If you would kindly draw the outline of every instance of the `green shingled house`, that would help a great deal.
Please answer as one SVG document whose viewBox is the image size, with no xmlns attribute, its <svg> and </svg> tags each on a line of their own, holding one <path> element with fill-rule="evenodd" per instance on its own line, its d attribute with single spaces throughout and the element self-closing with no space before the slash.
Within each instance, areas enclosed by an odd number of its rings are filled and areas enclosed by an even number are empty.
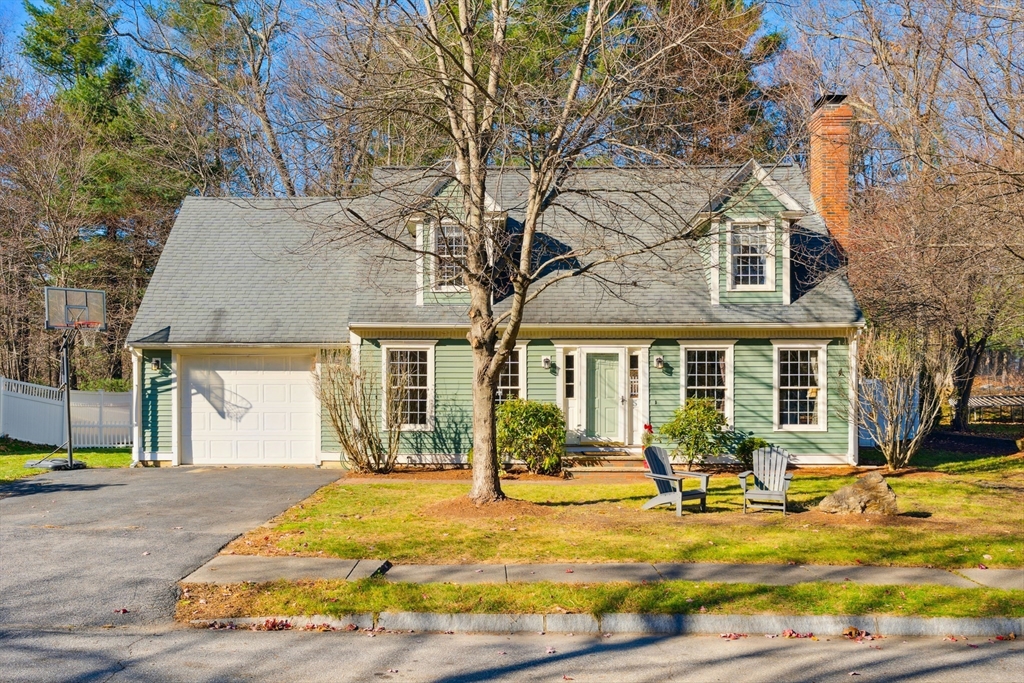
<svg viewBox="0 0 1024 683">
<path fill-rule="evenodd" d="M 798 464 L 857 463 L 857 435 L 851 403 L 857 336 L 864 321 L 846 279 L 835 269 L 846 232 L 845 201 L 826 194 L 845 178 L 841 144 L 825 133 L 811 144 L 810 183 L 796 165 L 707 167 L 657 176 L 613 168 L 581 169 L 571 177 L 577 192 L 545 214 L 543 249 L 573 249 L 584 236 L 580 224 L 598 220 L 636 236 L 650 223 L 650 215 L 624 201 L 613 204 L 592 201 L 601 192 L 652 198 L 672 209 L 658 214 L 693 221 L 695 238 L 666 258 L 650 256 L 614 265 L 599 278 L 571 277 L 552 285 L 527 307 L 517 346 L 501 378 L 498 401 L 514 395 L 558 404 L 566 416 L 568 450 L 614 449 L 638 452 L 644 423 L 660 426 L 688 397 L 714 397 L 734 429 L 763 437 L 790 450 Z M 400 364 L 409 374 L 402 457 L 409 462 L 463 462 L 471 443 L 471 355 L 467 340 L 466 300 L 451 262 L 430 256 L 381 258 L 379 245 L 339 243 L 329 228 L 339 215 L 371 216 L 386 209 L 405 226 L 402 238 L 423 250 L 443 237 L 452 258 L 458 258 L 458 234 L 393 196 L 397 186 L 426 197 L 427 203 L 450 201 L 451 185 L 426 169 L 386 169 L 374 177 L 379 189 L 356 199 L 186 199 L 128 337 L 135 360 L 137 425 L 135 458 L 167 464 L 327 464 L 343 460 L 312 387 L 320 350 L 349 346 L 354 362 L 387 372 Z M 495 219 L 515 221 L 522 209 L 527 175 L 514 169 L 493 172 L 488 191 Z M 819 110 L 821 116 L 842 117 L 844 108 L 839 101 Z"/>
</svg>

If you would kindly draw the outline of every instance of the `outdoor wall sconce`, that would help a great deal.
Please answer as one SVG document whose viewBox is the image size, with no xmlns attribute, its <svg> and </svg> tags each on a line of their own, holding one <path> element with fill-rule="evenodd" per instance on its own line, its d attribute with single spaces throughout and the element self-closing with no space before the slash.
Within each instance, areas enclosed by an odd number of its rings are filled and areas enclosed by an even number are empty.
<svg viewBox="0 0 1024 683">
<path fill-rule="evenodd" d="M 658 370 L 664 369 L 664 356 L 655 356 L 654 360 L 655 368 L 660 369 Z"/>
<path fill-rule="evenodd" d="M 153 358 L 151 362 L 151 369 L 155 371 L 160 371 L 162 364 L 161 358 Z"/>
<path fill-rule="evenodd" d="M 541 360 L 541 364 L 544 369 L 550 369 L 552 364 L 551 356 L 543 356 Z"/>
</svg>

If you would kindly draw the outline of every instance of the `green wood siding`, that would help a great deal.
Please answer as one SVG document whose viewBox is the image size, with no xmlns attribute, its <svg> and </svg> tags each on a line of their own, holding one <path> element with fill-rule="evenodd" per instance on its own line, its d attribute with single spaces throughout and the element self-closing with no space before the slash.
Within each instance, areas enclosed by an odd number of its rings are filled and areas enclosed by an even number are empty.
<svg viewBox="0 0 1024 683">
<path fill-rule="evenodd" d="M 556 366 L 555 348 L 552 342 L 544 340 L 536 340 L 529 343 L 526 354 L 527 370 L 527 397 L 531 400 L 553 403 L 557 402 L 556 391 L 556 378 L 558 370 Z M 551 367 L 547 369 L 542 368 L 542 359 L 545 355 L 551 358 Z"/>
<path fill-rule="evenodd" d="M 170 453 L 172 449 L 172 394 L 175 382 L 171 367 L 171 351 L 147 351 L 143 350 L 142 355 L 142 452 L 147 453 Z M 152 361 L 159 357 L 162 367 L 158 370 L 152 370 Z"/>
<path fill-rule="evenodd" d="M 656 340 L 652 345 L 649 352 L 649 412 L 651 423 L 655 430 L 661 425 L 669 421 L 680 402 L 680 348 L 676 340 Z M 663 356 L 665 361 L 664 369 L 655 368 L 656 356 Z"/>
<path fill-rule="evenodd" d="M 733 372 L 735 428 L 740 431 L 762 437 L 799 455 L 846 454 L 848 447 L 848 345 L 844 338 L 831 339 L 827 349 L 827 379 L 828 431 L 773 431 L 774 387 L 774 349 L 769 339 L 741 339 L 735 344 Z M 401 450 L 405 454 L 465 454 L 472 445 L 472 355 L 468 342 L 461 340 L 439 340 L 434 348 L 434 410 L 435 430 L 428 432 L 403 432 Z M 651 344 L 649 355 L 649 415 L 655 429 L 669 420 L 679 406 L 683 368 L 678 340 L 660 339 Z M 540 359 L 546 355 L 554 356 L 554 345 L 548 340 L 534 340 L 527 345 L 527 395 L 531 400 L 556 401 L 556 369 L 543 370 Z M 362 340 L 361 355 L 362 366 L 379 374 L 381 366 L 380 345 L 377 340 Z M 325 417 L 321 444 L 324 451 L 338 451 L 329 422 Z M 656 356 L 665 357 L 664 369 L 655 368 Z"/>
<path fill-rule="evenodd" d="M 734 416 L 736 429 L 763 438 L 796 454 L 845 454 L 848 449 L 848 426 L 846 409 L 848 405 L 848 385 L 844 379 L 849 376 L 848 359 L 848 347 L 844 339 L 833 339 L 827 348 L 827 385 L 828 431 L 773 431 L 774 389 L 774 348 L 769 340 L 738 340 L 734 352 Z"/>
<path fill-rule="evenodd" d="M 827 349 L 827 431 L 773 431 L 774 388 L 774 347 L 769 339 L 740 339 L 734 347 L 734 421 L 736 430 L 761 437 L 798 455 L 845 454 L 848 449 L 848 384 L 849 370 L 847 341 L 841 338 L 831 340 Z M 657 340 L 650 349 L 650 418 L 655 430 L 671 419 L 680 401 L 683 366 L 678 343 L 674 340 Z M 665 357 L 665 368 L 661 371 L 654 366 L 654 358 L 659 355 Z M 700 342 L 713 342 L 709 338 Z"/>
</svg>

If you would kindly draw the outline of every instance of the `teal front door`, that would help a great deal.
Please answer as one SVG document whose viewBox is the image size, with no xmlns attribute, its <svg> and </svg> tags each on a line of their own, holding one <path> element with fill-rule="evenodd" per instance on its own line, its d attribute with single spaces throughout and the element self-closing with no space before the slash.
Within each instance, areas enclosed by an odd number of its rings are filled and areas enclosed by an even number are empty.
<svg viewBox="0 0 1024 683">
<path fill-rule="evenodd" d="M 590 439 L 604 441 L 619 441 L 619 419 L 620 407 L 619 384 L 619 356 L 615 354 L 587 354 L 586 436 Z"/>
</svg>

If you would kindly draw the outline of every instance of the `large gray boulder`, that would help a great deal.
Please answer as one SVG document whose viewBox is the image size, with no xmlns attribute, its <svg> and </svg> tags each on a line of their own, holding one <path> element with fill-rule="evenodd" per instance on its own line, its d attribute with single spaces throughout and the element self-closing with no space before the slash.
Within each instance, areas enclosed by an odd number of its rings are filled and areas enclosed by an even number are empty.
<svg viewBox="0 0 1024 683">
<path fill-rule="evenodd" d="M 897 515 L 898 511 L 896 495 L 880 472 L 872 472 L 859 479 L 854 483 L 844 487 L 824 498 L 818 505 L 819 510 L 829 513 Z"/>
</svg>

